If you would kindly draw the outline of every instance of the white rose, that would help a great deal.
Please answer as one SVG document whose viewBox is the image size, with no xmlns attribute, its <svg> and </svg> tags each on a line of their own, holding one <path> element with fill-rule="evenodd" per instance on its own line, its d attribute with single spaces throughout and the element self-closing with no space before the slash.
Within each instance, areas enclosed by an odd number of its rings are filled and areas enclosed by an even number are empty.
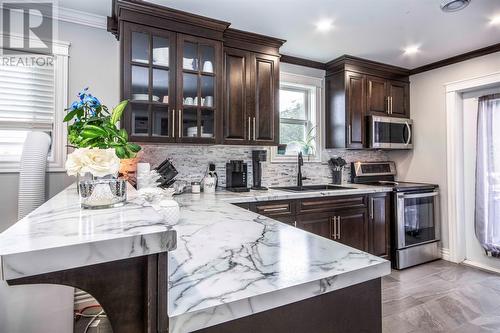
<svg viewBox="0 0 500 333">
<path fill-rule="evenodd" d="M 108 175 L 115 175 L 118 173 L 120 165 L 120 160 L 116 155 L 114 149 L 100 149 L 80 148 L 68 156 L 68 159 L 66 163 L 66 168 L 69 175 L 75 175 L 78 173 L 82 175 L 88 172 L 97 177 L 102 177 Z"/>
<path fill-rule="evenodd" d="M 82 175 L 85 173 L 82 169 L 83 165 L 81 159 L 82 155 L 84 152 L 84 150 L 88 150 L 88 148 L 80 148 L 82 149 L 77 149 L 67 156 L 67 161 L 66 159 L 65 167 L 67 171 L 67 174 L 71 176 L 75 176 L 79 174 Z"/>
</svg>

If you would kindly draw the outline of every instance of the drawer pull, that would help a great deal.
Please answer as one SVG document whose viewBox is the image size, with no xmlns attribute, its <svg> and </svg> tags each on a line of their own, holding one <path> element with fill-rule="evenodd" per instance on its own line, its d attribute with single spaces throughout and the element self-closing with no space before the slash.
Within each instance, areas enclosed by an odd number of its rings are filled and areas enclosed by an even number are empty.
<svg viewBox="0 0 500 333">
<path fill-rule="evenodd" d="M 287 207 L 278 207 L 276 208 L 267 208 L 262 210 L 262 212 L 274 212 L 283 211 L 287 211 L 290 209 Z"/>
</svg>

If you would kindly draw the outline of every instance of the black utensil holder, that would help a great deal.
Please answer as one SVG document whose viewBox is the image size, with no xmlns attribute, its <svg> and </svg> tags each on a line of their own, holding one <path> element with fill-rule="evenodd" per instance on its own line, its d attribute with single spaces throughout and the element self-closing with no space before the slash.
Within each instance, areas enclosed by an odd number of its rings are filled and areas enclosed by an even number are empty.
<svg viewBox="0 0 500 333">
<path fill-rule="evenodd" d="M 332 175 L 332 183 L 338 185 L 342 184 L 342 170 L 333 170 L 331 171 Z"/>
</svg>

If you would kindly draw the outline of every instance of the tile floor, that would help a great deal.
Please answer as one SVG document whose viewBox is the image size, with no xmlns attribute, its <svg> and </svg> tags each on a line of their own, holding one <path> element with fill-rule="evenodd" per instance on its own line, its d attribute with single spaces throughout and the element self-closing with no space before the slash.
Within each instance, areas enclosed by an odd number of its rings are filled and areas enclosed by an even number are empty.
<svg viewBox="0 0 500 333">
<path fill-rule="evenodd" d="M 500 275 L 479 270 L 469 267 L 441 260 L 400 271 L 393 271 L 391 275 L 383 278 L 382 282 L 383 316 L 383 333 L 390 333 L 453 332 L 457 333 L 500 332 Z"/>
</svg>

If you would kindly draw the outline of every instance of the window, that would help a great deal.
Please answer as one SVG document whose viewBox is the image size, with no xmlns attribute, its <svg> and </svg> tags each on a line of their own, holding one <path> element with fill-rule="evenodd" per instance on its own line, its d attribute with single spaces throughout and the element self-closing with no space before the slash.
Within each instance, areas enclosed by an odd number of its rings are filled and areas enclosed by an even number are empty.
<svg viewBox="0 0 500 333">
<path fill-rule="evenodd" d="M 286 73 L 281 73 L 280 78 L 280 102 L 279 106 L 280 118 L 280 144 L 277 149 L 274 149 L 273 156 L 273 161 L 295 161 L 297 155 L 301 150 L 303 155 L 308 157 L 308 161 L 320 161 L 320 127 L 319 125 L 321 102 L 322 79 Z"/>
<path fill-rule="evenodd" d="M 48 133 L 52 139 L 51 149 L 48 160 L 48 168 L 52 171 L 59 171 L 64 169 L 64 162 L 66 154 L 66 128 L 62 121 L 67 103 L 68 43 L 55 42 L 53 47 L 54 55 L 25 54 L 5 55 L 0 57 L 0 172 L 18 172 L 23 145 L 26 135 L 31 131 L 43 131 Z"/>
</svg>

